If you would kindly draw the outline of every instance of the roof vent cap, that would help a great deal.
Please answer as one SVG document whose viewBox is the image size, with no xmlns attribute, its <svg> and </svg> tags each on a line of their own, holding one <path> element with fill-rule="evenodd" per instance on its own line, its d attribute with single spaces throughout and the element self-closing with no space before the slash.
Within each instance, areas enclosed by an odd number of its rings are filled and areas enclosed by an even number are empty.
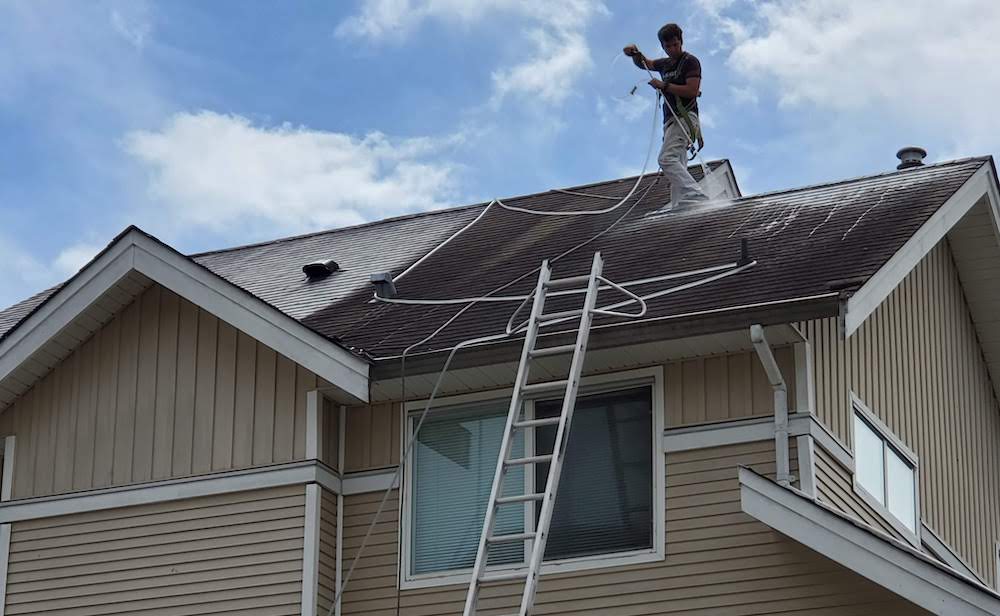
<svg viewBox="0 0 1000 616">
<path fill-rule="evenodd" d="M 302 266 L 302 270 L 310 280 L 318 280 L 326 277 L 339 270 L 339 264 L 333 260 L 319 260 Z"/>
<path fill-rule="evenodd" d="M 397 294 L 391 273 L 376 273 L 370 275 L 370 282 L 374 285 L 376 296 L 380 298 L 389 299 L 394 298 Z"/>
<path fill-rule="evenodd" d="M 924 165 L 923 160 L 928 154 L 925 149 L 915 146 L 908 146 L 899 150 L 896 155 L 900 162 L 896 169 L 900 170 Z"/>
</svg>

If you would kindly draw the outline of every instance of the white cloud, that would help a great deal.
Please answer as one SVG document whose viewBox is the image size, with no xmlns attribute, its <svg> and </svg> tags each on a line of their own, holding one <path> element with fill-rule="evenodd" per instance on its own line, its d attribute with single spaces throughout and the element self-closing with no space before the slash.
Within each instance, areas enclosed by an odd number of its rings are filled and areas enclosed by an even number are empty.
<svg viewBox="0 0 1000 616">
<path fill-rule="evenodd" d="M 376 132 L 360 138 L 285 124 L 271 127 L 256 126 L 245 117 L 204 112 L 175 114 L 160 131 L 135 131 L 125 137 L 124 149 L 148 169 L 150 196 L 164 208 L 165 219 L 182 228 L 199 227 L 227 233 L 250 228 L 276 233 L 345 225 L 407 212 L 447 206 L 455 191 L 458 165 L 438 160 L 443 151 L 458 144 L 462 137 L 393 139 Z"/>
<path fill-rule="evenodd" d="M 71 276 L 77 273 L 81 269 L 102 250 L 105 246 L 95 244 L 85 243 L 79 243 L 70 246 L 62 250 L 56 257 L 52 265 L 52 269 L 56 272 L 64 276 Z"/>
<path fill-rule="evenodd" d="M 744 81 L 742 96 L 756 95 L 773 97 L 785 108 L 821 109 L 850 116 L 883 117 L 920 129 L 931 127 L 936 134 L 963 144 L 963 148 L 997 148 L 1000 120 L 993 110 L 1000 95 L 1000 73 L 993 64 L 1000 55 L 1000 3 L 977 0 L 955 0 L 943 5 L 935 0 L 910 0 L 906 2 L 872 2 L 865 0 L 775 0 L 757 3 L 729 0 L 699 0 L 703 10 L 718 23 L 729 44 L 728 66 Z"/>
<path fill-rule="evenodd" d="M 579 77 L 594 65 L 585 34 L 587 27 L 595 16 L 609 14 L 601 0 L 548 0 L 544 2 L 529 0 L 366 0 L 359 13 L 343 21 L 337 28 L 338 37 L 367 38 L 375 41 L 402 40 L 426 19 L 437 19 L 465 27 L 478 24 L 495 14 L 509 15 L 528 22 L 520 37 L 526 44 L 526 59 L 508 68 L 495 70 L 492 74 L 494 85 L 493 104 L 499 104 L 508 95 L 520 95 L 546 103 L 560 103 L 575 92 L 574 85 Z"/>
</svg>

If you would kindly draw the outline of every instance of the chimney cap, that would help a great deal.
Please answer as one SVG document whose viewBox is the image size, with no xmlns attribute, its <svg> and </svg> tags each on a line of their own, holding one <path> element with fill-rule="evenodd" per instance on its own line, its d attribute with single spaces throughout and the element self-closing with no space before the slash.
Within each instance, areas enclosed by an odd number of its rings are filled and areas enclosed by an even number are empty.
<svg viewBox="0 0 1000 616">
<path fill-rule="evenodd" d="M 897 166 L 898 170 L 921 166 L 924 164 L 923 160 L 927 155 L 927 151 L 921 147 L 915 146 L 907 146 L 902 148 L 897 152 L 896 157 L 901 161 Z"/>
</svg>

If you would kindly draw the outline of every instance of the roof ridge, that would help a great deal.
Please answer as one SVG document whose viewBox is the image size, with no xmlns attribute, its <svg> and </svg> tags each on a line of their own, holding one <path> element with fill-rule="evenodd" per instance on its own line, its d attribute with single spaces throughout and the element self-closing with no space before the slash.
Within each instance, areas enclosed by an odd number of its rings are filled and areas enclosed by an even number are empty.
<svg viewBox="0 0 1000 616">
<path fill-rule="evenodd" d="M 411 213 L 340 227 L 218 249 L 188 254 L 189 258 L 197 258 L 278 244 L 384 224 L 486 207 L 491 201 L 481 201 L 476 203 Z M 739 202 L 775 195 L 795 193 L 807 190 L 836 186 L 864 180 L 885 177 L 909 171 L 960 164 L 972 161 L 989 161 L 990 155 L 960 158 L 902 170 L 892 170 L 876 174 L 864 175 L 838 180 L 818 183 L 742 196 L 732 201 Z M 502 197 L 501 200 L 511 201 L 532 198 L 568 190 L 573 191 L 633 181 L 641 176 L 637 175 L 623 177 L 518 195 Z M 730 163 L 728 157 L 706 161 L 706 165 Z M 644 176 L 652 176 L 659 172 L 647 172 Z"/>
<path fill-rule="evenodd" d="M 492 201 L 482 201 L 472 204 L 461 205 L 400 215 L 347 226 L 339 227 L 279 238 L 218 249 L 188 254 L 189 258 L 195 258 L 282 243 L 288 241 L 299 240 L 334 233 L 373 226 L 381 224 L 442 214 L 488 206 Z M 607 185 L 635 180 L 640 175 L 635 175 L 558 188 L 554 188 L 527 194 L 503 197 L 499 200 L 511 200 L 535 197 L 564 190 L 576 190 L 590 188 L 602 185 Z M 707 161 L 708 166 L 714 163 L 725 163 L 729 162 L 727 158 Z M 654 172 L 646 172 L 646 176 L 654 175 Z"/>
<path fill-rule="evenodd" d="M 815 183 L 792 188 L 776 190 L 743 196 L 733 201 L 746 201 L 762 197 L 799 192 L 801 191 L 836 186 L 864 180 L 886 177 L 907 172 L 967 163 L 973 161 L 988 162 L 992 156 L 972 156 L 903 169 L 896 169 L 874 174 L 864 175 L 833 181 Z"/>
</svg>

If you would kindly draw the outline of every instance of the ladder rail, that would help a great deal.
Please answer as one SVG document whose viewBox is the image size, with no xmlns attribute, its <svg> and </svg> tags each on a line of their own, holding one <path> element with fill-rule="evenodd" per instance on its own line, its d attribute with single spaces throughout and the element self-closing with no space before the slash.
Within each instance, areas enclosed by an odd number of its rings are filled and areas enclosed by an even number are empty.
<svg viewBox="0 0 1000 616">
<path fill-rule="evenodd" d="M 514 389 L 502 440 L 490 495 L 487 506 L 483 528 L 480 538 L 471 581 L 464 609 L 464 616 L 475 616 L 481 582 L 486 570 L 489 552 L 489 538 L 492 533 L 497 511 L 497 500 L 500 495 L 506 470 L 506 464 L 513 441 L 512 435 L 515 423 L 519 418 L 523 401 L 522 389 L 528 379 L 528 357 L 537 336 L 539 324 L 534 317 L 543 311 L 545 300 L 545 290 L 551 275 L 551 270 L 547 259 L 542 264 L 535 292 L 517 373 L 515 378 Z"/>
<path fill-rule="evenodd" d="M 595 253 L 576 342 L 576 348 L 572 357 L 568 379 L 568 385 L 564 395 L 559 423 L 553 445 L 552 456 L 540 513 L 535 525 L 535 536 L 519 613 L 520 616 L 529 616 L 533 607 L 555 504 L 555 497 L 557 493 L 569 437 L 590 331 L 599 291 L 599 281 L 602 273 L 603 263 L 600 253 Z"/>
</svg>

